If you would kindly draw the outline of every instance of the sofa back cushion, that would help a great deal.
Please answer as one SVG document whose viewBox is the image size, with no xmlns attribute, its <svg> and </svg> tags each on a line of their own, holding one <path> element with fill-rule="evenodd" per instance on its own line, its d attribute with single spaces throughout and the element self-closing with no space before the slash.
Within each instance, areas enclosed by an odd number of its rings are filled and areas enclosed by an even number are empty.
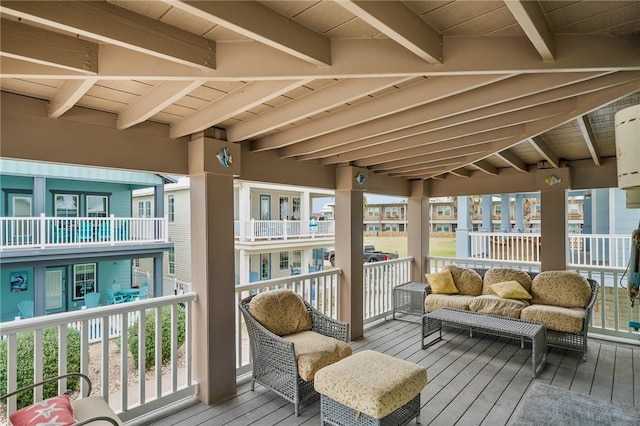
<svg viewBox="0 0 640 426">
<path fill-rule="evenodd" d="M 458 290 L 459 294 L 466 295 L 477 296 L 481 294 L 482 290 L 482 277 L 474 270 L 453 265 L 449 265 L 444 269 L 448 269 L 451 273 L 455 285 Z"/>
<path fill-rule="evenodd" d="M 536 276 L 533 280 L 531 290 L 532 300 L 532 304 L 552 305 L 567 308 L 584 308 L 588 305 L 591 298 L 591 287 L 587 279 L 574 272 L 566 271 L 544 271 Z"/>
<path fill-rule="evenodd" d="M 531 293 L 532 280 L 529 274 L 521 270 L 510 268 L 491 268 L 485 273 L 483 283 L 482 294 L 487 295 L 497 294 L 489 287 L 494 284 L 510 281 L 516 281 L 529 293 Z"/>
<path fill-rule="evenodd" d="M 311 330 L 312 326 L 311 318 L 307 309 L 299 295 L 288 289 L 278 289 L 256 294 L 249 303 L 249 312 L 254 318 L 268 330 L 277 335 L 282 336 L 303 331 Z"/>
</svg>

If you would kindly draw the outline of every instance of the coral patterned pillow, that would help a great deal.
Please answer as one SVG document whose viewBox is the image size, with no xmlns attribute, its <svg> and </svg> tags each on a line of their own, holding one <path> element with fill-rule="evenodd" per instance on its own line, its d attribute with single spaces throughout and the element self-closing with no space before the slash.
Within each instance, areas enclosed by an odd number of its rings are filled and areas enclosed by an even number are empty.
<svg viewBox="0 0 640 426">
<path fill-rule="evenodd" d="M 68 395 L 59 395 L 23 408 L 17 411 L 10 416 L 10 421 L 13 426 L 32 426 L 46 424 L 53 424 L 61 426 L 72 425 L 77 423 L 73 416 L 73 410 L 71 406 L 70 400 Z"/>
</svg>

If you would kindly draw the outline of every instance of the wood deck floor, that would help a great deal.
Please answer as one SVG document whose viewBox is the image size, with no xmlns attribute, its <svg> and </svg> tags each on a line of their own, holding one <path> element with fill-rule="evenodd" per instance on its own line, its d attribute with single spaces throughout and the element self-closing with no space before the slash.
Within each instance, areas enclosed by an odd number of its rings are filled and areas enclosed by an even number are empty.
<svg viewBox="0 0 640 426">
<path fill-rule="evenodd" d="M 398 320 L 383 322 L 366 330 L 364 338 L 351 343 L 354 351 L 369 349 L 382 352 L 417 363 L 427 368 L 429 382 L 421 394 L 421 425 L 506 425 L 523 395 L 534 380 L 605 400 L 619 402 L 640 407 L 640 346 L 620 345 L 590 338 L 587 361 L 582 363 L 579 353 L 551 348 L 548 353 L 546 366 L 536 378 L 532 377 L 529 345 L 521 349 L 518 341 L 477 334 L 472 338 L 461 330 L 445 329 L 444 340 L 425 350 L 420 347 L 420 325 Z M 300 416 L 294 417 L 293 405 L 257 384 L 253 392 L 247 383 L 239 386 L 237 396 L 215 406 L 196 404 L 153 423 L 160 425 L 301 425 L 320 425 L 319 403 L 317 399 L 302 406 Z"/>
</svg>

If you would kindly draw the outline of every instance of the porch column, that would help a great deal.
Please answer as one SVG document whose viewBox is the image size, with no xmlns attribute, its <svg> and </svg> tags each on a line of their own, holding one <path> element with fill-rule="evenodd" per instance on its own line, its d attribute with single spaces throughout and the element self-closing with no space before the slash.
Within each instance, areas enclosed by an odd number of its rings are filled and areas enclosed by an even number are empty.
<svg viewBox="0 0 640 426">
<path fill-rule="evenodd" d="M 492 195 L 490 194 L 488 195 L 483 195 L 482 198 L 482 231 L 487 232 L 492 232 Z"/>
<path fill-rule="evenodd" d="M 247 241 L 250 237 L 247 233 L 247 224 L 251 218 L 251 189 L 249 185 L 245 182 L 241 182 L 238 189 L 238 214 L 240 237 L 241 242 Z"/>
<path fill-rule="evenodd" d="M 349 166 L 341 166 L 336 169 L 335 214 L 335 266 L 342 269 L 340 280 L 338 312 L 338 319 L 350 323 L 350 340 L 354 340 L 363 336 L 364 321 L 363 316 L 363 196 L 366 188 L 367 170 Z"/>
<path fill-rule="evenodd" d="M 515 207 L 514 211 L 515 219 L 515 232 L 521 233 L 524 232 L 524 221 L 523 206 L 524 194 L 515 194 Z"/>
<path fill-rule="evenodd" d="M 191 183 L 191 260 L 193 289 L 198 295 L 198 300 L 194 303 L 193 322 L 193 350 L 194 378 L 199 384 L 199 392 L 197 396 L 203 403 L 211 405 L 236 393 L 235 332 L 234 245 L 233 225 L 234 215 L 234 199 L 233 178 L 240 170 L 240 145 L 208 138 L 201 133 L 193 136 L 189 146 L 189 172 Z M 227 147 L 231 158 L 228 167 L 223 166 L 215 156 Z"/>
<path fill-rule="evenodd" d="M 510 194 L 501 194 L 501 232 L 511 232 L 510 215 Z"/>
<path fill-rule="evenodd" d="M 469 211 L 469 196 L 460 196 L 457 198 L 458 222 L 456 233 L 456 257 L 463 258 L 467 258 L 471 256 L 470 243 L 470 239 L 471 223 Z"/>
<path fill-rule="evenodd" d="M 163 296 L 163 290 L 164 285 L 163 282 L 163 256 L 158 256 L 153 258 L 153 297 Z M 164 184 L 155 185 L 154 190 L 154 218 L 160 218 L 167 217 L 165 210 L 164 193 Z"/>
<path fill-rule="evenodd" d="M 410 182 L 410 197 L 408 198 L 407 213 L 407 217 L 408 255 L 413 257 L 414 261 L 412 265 L 412 280 L 415 282 L 424 282 L 426 273 L 429 273 L 429 265 L 427 259 L 429 252 L 429 232 L 430 214 L 428 188 L 426 181 L 421 180 Z"/>
<path fill-rule="evenodd" d="M 567 192 L 570 187 L 570 172 L 568 167 L 559 169 L 542 169 L 537 171 L 536 179 L 540 188 L 541 212 L 541 246 L 540 251 L 541 271 L 554 270 L 566 270 L 567 260 Z"/>
</svg>

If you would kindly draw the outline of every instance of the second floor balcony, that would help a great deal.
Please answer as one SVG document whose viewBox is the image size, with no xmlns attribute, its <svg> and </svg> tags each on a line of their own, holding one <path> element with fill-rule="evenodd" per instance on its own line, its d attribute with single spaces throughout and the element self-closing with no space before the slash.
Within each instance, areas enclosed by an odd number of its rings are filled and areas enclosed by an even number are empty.
<svg viewBox="0 0 640 426">
<path fill-rule="evenodd" d="M 62 252 L 70 253 L 99 251 L 106 253 L 121 250 L 137 250 L 146 247 L 156 247 L 169 244 L 166 218 L 107 217 L 48 217 L 44 215 L 36 217 L 0 217 L 0 250 L 5 262 L 13 258 L 20 258 L 31 253 L 41 255 L 45 253 Z"/>
<path fill-rule="evenodd" d="M 335 222 L 331 220 L 258 220 L 252 219 L 244 222 L 237 220 L 234 223 L 234 234 L 236 241 L 245 242 L 250 242 L 274 240 L 329 238 L 333 238 L 335 234 Z"/>
</svg>

